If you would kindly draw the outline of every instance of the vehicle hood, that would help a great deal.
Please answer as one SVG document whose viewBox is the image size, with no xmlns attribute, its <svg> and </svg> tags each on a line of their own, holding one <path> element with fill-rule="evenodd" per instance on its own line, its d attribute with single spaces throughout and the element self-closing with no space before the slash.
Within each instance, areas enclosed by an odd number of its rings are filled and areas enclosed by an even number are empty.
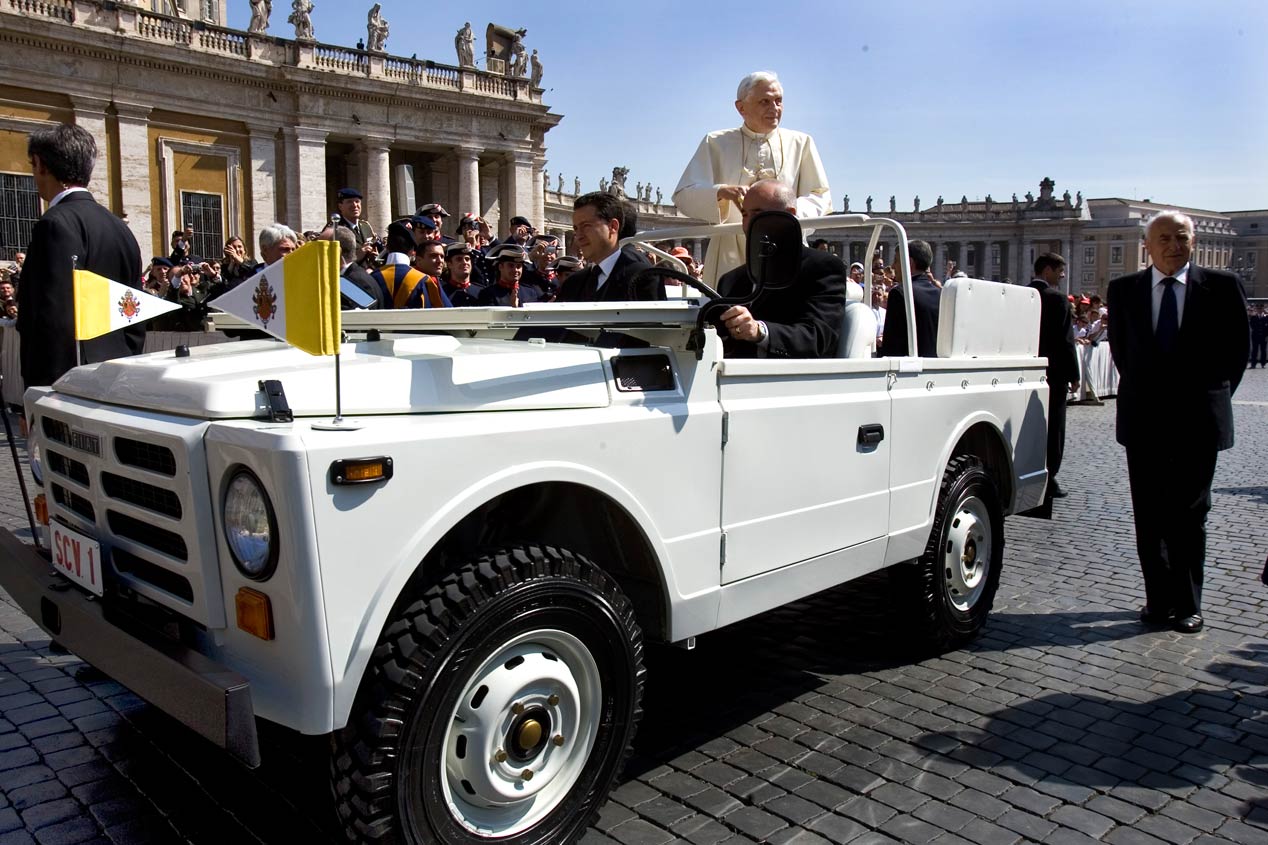
<svg viewBox="0 0 1268 845">
<path fill-rule="evenodd" d="M 610 401 L 600 350 L 577 346 L 429 335 L 344 344 L 339 360 L 343 415 L 454 412 L 602 407 Z M 335 412 L 335 356 L 313 356 L 278 341 L 254 340 L 192 347 L 187 358 L 165 351 L 78 367 L 65 374 L 54 386 L 57 392 L 100 402 L 198 418 L 217 419 L 267 416 L 268 404 L 259 382 L 277 378 L 295 416 L 332 416 Z"/>
</svg>

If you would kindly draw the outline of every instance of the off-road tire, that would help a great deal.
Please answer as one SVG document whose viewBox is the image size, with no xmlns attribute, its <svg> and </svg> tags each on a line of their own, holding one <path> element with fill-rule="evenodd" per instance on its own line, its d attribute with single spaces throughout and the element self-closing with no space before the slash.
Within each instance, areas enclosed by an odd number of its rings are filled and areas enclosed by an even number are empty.
<svg viewBox="0 0 1268 845">
<path fill-rule="evenodd" d="M 941 483 L 933 526 L 925 552 L 914 562 L 891 567 L 890 574 L 899 592 L 898 598 L 913 619 L 915 639 L 920 647 L 940 652 L 953 649 L 977 637 L 986 622 L 998 588 L 1003 559 L 1004 521 L 997 484 L 978 456 L 960 455 L 949 461 Z"/>
<path fill-rule="evenodd" d="M 642 636 L 629 601 L 609 575 L 581 556 L 553 547 L 525 546 L 495 552 L 452 571 L 388 621 L 376 647 L 346 727 L 332 736 L 332 779 L 338 817 L 351 841 L 398 845 L 498 843 L 509 845 L 553 845 L 579 840 L 607 796 L 627 756 L 640 715 L 644 676 Z M 551 726 L 537 752 L 514 746 L 516 752 L 539 754 L 522 765 L 544 772 L 536 781 L 509 782 L 493 757 L 466 753 L 472 702 L 480 702 L 471 724 L 505 725 L 516 705 L 548 710 L 543 684 L 556 681 L 551 671 L 575 680 L 576 696 L 563 691 L 561 708 L 574 704 L 576 746 L 563 744 Z M 473 780 L 489 790 L 540 788 L 545 799 L 517 820 L 507 817 L 503 808 L 475 805 L 485 794 L 470 791 Z M 503 736 L 491 729 L 475 735 L 471 743 L 502 739 L 509 743 L 524 735 L 511 726 Z M 557 763 L 572 774 L 555 780 L 547 774 Z M 520 676 L 508 674 L 523 665 L 530 683 L 520 690 Z M 486 811 L 498 822 L 477 832 Z M 561 711 L 556 718 L 561 735 L 569 717 Z M 496 691 L 469 695 L 477 684 Z M 478 777 L 462 779 L 469 766 Z M 593 737 L 587 746 L 582 740 L 588 729 Z M 535 806 L 521 799 L 516 807 Z"/>
</svg>

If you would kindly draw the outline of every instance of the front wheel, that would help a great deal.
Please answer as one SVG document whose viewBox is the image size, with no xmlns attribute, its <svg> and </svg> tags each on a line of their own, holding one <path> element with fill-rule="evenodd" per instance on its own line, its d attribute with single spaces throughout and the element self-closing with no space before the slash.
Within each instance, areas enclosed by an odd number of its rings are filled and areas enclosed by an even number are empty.
<svg viewBox="0 0 1268 845">
<path fill-rule="evenodd" d="M 902 593 L 901 598 L 911 605 L 922 641 L 937 650 L 946 650 L 965 643 L 979 634 L 991 610 L 999 582 L 1004 548 L 1003 514 L 997 485 L 977 456 L 961 455 L 950 460 L 942 481 L 933 527 L 925 552 L 917 561 L 890 569 Z"/>
<path fill-rule="evenodd" d="M 641 635 L 628 601 L 608 575 L 583 557 L 554 548 L 529 546 L 507 550 L 476 560 L 444 578 L 390 621 L 379 640 L 348 726 L 334 737 L 333 779 L 338 811 L 351 840 L 382 843 L 505 843 L 523 845 L 572 842 L 581 836 L 610 789 L 629 748 L 639 715 L 644 672 Z"/>
</svg>

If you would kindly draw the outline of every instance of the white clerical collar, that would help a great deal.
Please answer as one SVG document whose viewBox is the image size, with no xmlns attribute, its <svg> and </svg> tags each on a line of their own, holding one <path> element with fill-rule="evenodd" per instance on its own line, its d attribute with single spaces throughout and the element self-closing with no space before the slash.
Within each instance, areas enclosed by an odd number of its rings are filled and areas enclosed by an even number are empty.
<svg viewBox="0 0 1268 845">
<path fill-rule="evenodd" d="M 48 207 L 51 208 L 56 205 L 69 194 L 82 191 L 86 192 L 87 188 L 80 186 L 73 186 L 67 188 L 60 192 L 53 198 Z"/>
<path fill-rule="evenodd" d="M 1180 285 L 1185 285 L 1187 281 L 1187 274 L 1190 266 L 1190 262 L 1186 262 L 1186 264 L 1175 273 L 1169 276 L 1161 271 L 1155 266 L 1152 266 L 1152 288 L 1162 283 L 1165 278 L 1174 278 Z"/>
<path fill-rule="evenodd" d="M 778 133 L 778 127 L 768 133 L 757 133 L 748 128 L 747 125 L 742 124 L 740 128 L 743 135 L 751 140 L 760 141 L 765 141 L 772 135 Z"/>
<path fill-rule="evenodd" d="M 397 264 L 412 265 L 412 260 L 407 254 L 399 252 L 389 252 L 384 258 L 383 265 L 386 266 Z"/>
<path fill-rule="evenodd" d="M 596 290 L 600 289 L 610 275 L 615 265 L 621 254 L 621 250 L 619 248 L 598 263 L 600 276 L 596 286 Z"/>
</svg>

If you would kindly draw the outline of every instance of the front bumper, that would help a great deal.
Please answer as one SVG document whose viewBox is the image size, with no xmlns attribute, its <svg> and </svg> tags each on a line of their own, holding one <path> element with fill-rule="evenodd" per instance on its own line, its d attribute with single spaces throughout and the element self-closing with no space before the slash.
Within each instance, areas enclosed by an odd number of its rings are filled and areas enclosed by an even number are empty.
<svg viewBox="0 0 1268 845">
<path fill-rule="evenodd" d="M 7 530 L 0 530 L 0 584 L 28 615 L 58 643 L 249 766 L 256 767 L 261 763 L 249 683 L 242 676 L 198 653 L 126 619 L 107 619 L 104 605 L 79 590 L 53 571 L 49 563 L 31 546 L 23 543 Z"/>
</svg>

